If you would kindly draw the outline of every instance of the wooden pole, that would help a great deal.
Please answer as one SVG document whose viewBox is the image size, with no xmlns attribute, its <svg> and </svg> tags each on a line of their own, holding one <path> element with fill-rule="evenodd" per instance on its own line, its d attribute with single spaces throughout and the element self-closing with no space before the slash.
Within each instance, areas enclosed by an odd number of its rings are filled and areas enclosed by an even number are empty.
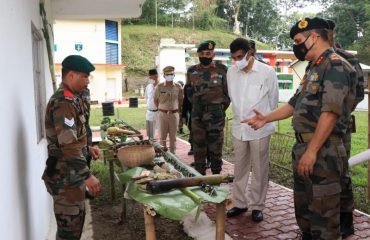
<svg viewBox="0 0 370 240">
<path fill-rule="evenodd" d="M 146 240 L 156 240 L 155 228 L 154 221 L 154 217 L 148 214 L 144 206 L 144 216 L 145 226 Z"/>
<path fill-rule="evenodd" d="M 110 181 L 111 195 L 111 200 L 114 201 L 115 199 L 115 187 L 114 170 L 114 164 L 112 159 L 110 159 L 108 160 L 109 164 Z"/>
<path fill-rule="evenodd" d="M 370 73 L 368 73 L 368 88 L 366 92 L 367 92 L 368 98 L 368 148 L 370 148 L 370 111 L 369 113 L 370 107 L 369 88 L 370 84 L 369 83 L 370 77 Z M 368 161 L 368 187 L 367 191 L 368 195 L 368 199 L 370 200 L 370 165 Z"/>
<path fill-rule="evenodd" d="M 216 205 L 216 240 L 224 240 L 225 238 L 225 201 L 222 202 Z"/>
</svg>

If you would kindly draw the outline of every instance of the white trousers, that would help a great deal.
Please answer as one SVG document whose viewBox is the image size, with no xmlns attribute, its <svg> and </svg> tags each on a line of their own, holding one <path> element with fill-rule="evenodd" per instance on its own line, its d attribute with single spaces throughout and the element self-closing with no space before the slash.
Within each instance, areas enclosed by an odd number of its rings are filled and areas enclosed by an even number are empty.
<svg viewBox="0 0 370 240">
<path fill-rule="evenodd" d="M 248 141 L 241 141 L 233 137 L 234 152 L 235 156 L 234 175 L 235 175 L 233 187 L 233 201 L 235 207 L 244 208 L 248 208 L 252 210 L 263 210 L 265 207 L 265 203 L 268 185 L 269 161 L 269 144 L 271 136 L 268 136 L 260 139 Z M 252 176 L 250 186 L 248 186 L 250 172 L 252 172 Z"/>
<path fill-rule="evenodd" d="M 154 112 L 149 110 L 147 110 L 146 117 L 146 130 L 148 138 L 152 140 L 155 138 L 156 134 L 157 126 L 158 112 Z"/>
</svg>

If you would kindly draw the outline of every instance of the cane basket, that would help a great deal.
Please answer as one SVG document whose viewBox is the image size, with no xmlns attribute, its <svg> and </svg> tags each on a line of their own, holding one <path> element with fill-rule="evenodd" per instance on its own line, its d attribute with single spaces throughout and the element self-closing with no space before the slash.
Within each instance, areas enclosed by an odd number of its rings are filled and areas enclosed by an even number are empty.
<svg viewBox="0 0 370 240">
<path fill-rule="evenodd" d="M 151 145 L 128 145 L 130 146 L 125 146 L 118 149 L 117 154 L 118 159 L 120 160 L 122 164 L 130 168 L 131 168 L 152 163 L 153 160 L 155 156 L 155 151 L 153 146 Z"/>
</svg>

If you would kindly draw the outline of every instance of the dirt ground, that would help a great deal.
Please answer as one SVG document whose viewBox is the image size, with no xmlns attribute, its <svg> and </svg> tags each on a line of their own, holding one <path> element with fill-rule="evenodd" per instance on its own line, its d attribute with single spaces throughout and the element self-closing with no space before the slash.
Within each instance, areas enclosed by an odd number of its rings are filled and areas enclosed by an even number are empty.
<svg viewBox="0 0 370 240">
<path fill-rule="evenodd" d="M 120 201 L 110 202 L 100 202 L 90 201 L 92 216 L 92 225 L 94 233 L 94 240 L 113 240 L 117 239 L 128 240 L 141 240 L 145 239 L 145 230 L 143 210 L 142 205 L 129 200 L 127 203 L 127 216 L 122 222 L 121 218 L 122 206 Z M 193 239 L 186 235 L 180 222 L 158 217 L 156 217 L 155 223 L 157 240 L 188 240 Z"/>
</svg>

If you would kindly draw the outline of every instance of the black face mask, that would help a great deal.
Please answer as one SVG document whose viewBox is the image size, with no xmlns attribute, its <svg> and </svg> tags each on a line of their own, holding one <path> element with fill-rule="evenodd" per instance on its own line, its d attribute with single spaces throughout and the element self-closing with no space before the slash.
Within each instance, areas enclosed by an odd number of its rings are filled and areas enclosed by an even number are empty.
<svg viewBox="0 0 370 240">
<path fill-rule="evenodd" d="M 305 60 L 305 56 L 307 55 L 308 51 L 310 51 L 315 44 L 315 43 L 311 45 L 311 46 L 308 50 L 307 48 L 305 44 L 305 43 L 310 36 L 308 36 L 305 41 L 299 44 L 294 44 L 293 46 L 293 50 L 294 54 L 297 58 L 298 60 L 303 61 Z"/>
<path fill-rule="evenodd" d="M 202 65 L 207 66 L 211 64 L 212 62 L 212 58 L 203 57 L 199 57 L 199 60 Z"/>
</svg>

